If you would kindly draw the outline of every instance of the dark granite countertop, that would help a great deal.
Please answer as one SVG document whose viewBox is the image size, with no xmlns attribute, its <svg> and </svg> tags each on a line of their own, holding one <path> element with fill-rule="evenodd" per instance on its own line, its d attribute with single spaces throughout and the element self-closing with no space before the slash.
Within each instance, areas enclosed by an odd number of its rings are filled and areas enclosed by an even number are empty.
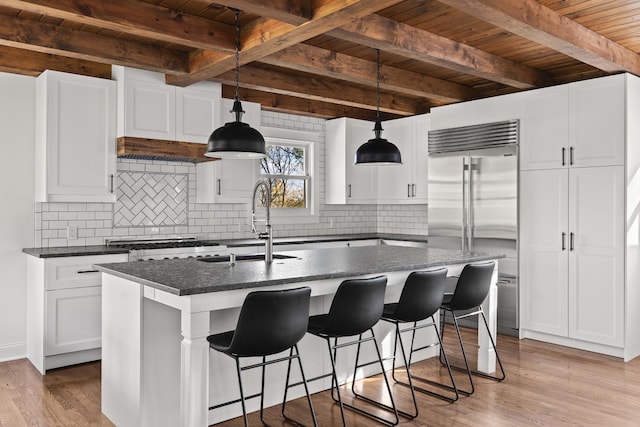
<svg viewBox="0 0 640 427">
<path fill-rule="evenodd" d="M 177 295 L 188 295 L 302 282 L 396 271 L 417 270 L 451 264 L 472 262 L 505 257 L 499 254 L 476 253 L 466 254 L 461 251 L 431 248 L 415 248 L 395 246 L 368 246 L 360 247 L 288 251 L 279 253 L 297 257 L 288 259 L 277 259 L 268 266 L 262 261 L 240 261 L 234 266 L 230 266 L 228 262 L 216 263 L 203 262 L 192 259 L 180 259 L 103 264 L 96 265 L 100 271 Z"/>
<path fill-rule="evenodd" d="M 77 256 L 102 255 L 121 254 L 126 254 L 130 253 L 127 249 L 110 247 L 103 245 L 97 245 L 93 246 L 80 246 L 60 247 L 38 248 L 24 248 L 21 252 L 40 258 L 51 258 Z"/>
<path fill-rule="evenodd" d="M 366 234 L 326 235 L 318 236 L 290 237 L 274 238 L 274 245 L 285 244 L 299 244 L 337 241 L 381 239 L 423 242 L 427 243 L 427 236 L 399 234 L 384 234 L 368 233 Z M 93 246 L 78 246 L 39 248 L 23 248 L 23 252 L 32 256 L 40 258 L 46 258 L 80 256 L 118 254 L 124 254 L 129 253 L 127 249 L 112 247 L 101 245 Z M 215 244 L 225 245 L 230 248 L 248 246 L 264 246 L 264 241 L 256 239 L 225 239 L 216 241 L 206 240 L 199 241 L 203 246 Z"/>
</svg>

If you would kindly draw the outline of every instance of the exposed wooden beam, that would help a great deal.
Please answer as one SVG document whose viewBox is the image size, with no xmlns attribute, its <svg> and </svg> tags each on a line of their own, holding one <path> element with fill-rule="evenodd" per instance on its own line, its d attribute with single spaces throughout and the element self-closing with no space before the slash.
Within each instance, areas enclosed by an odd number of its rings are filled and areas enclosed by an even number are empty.
<svg viewBox="0 0 640 427">
<path fill-rule="evenodd" d="M 282 50 L 272 55 L 262 58 L 261 62 L 281 67 L 347 81 L 363 85 L 376 86 L 376 63 L 351 56 L 304 44 L 299 44 Z M 388 66 L 381 65 L 380 70 L 381 79 L 380 84 L 382 89 L 417 97 L 425 97 L 440 102 L 454 102 L 473 99 L 479 97 L 478 93 L 472 88 L 443 80 Z"/>
<path fill-rule="evenodd" d="M 304 23 L 312 18 L 312 0 L 216 0 L 216 4 L 222 5 L 237 9 L 246 12 L 288 23 L 294 25 L 298 25 Z"/>
<path fill-rule="evenodd" d="M 606 72 L 614 72 L 625 71 L 640 75 L 640 55 L 633 51 L 624 47 L 578 23 L 533 0 L 521 0 L 516 2 L 509 0 L 440 0 L 441 2 L 508 31 L 562 53 L 568 56 Z"/>
<path fill-rule="evenodd" d="M 111 66 L 89 61 L 66 58 L 59 56 L 30 51 L 3 46 L 0 46 L 0 71 L 33 76 L 37 76 L 43 71 L 47 69 L 108 79 L 111 79 Z"/>
<path fill-rule="evenodd" d="M 316 7 L 313 11 L 313 18 L 297 26 L 267 18 L 258 19 L 242 28 L 240 59 L 242 65 L 250 63 L 283 49 L 304 41 L 351 22 L 360 17 L 368 15 L 402 1 L 403 0 L 315 0 Z M 211 78 L 233 69 L 235 65 L 235 55 L 221 55 L 217 52 L 203 51 L 191 56 L 189 69 L 191 74 L 180 76 L 167 76 L 167 83 L 181 86 L 185 86 L 198 81 Z"/>
<path fill-rule="evenodd" d="M 0 5 L 30 12 L 109 29 L 167 42 L 203 49 L 217 50 L 228 53 L 233 53 L 235 46 L 235 31 L 233 26 L 223 24 L 199 17 L 182 13 L 141 1 L 119 0 L 104 1 L 100 0 L 84 0 L 80 1 L 58 0 L 0 0 Z"/>
<path fill-rule="evenodd" d="M 375 91 L 351 85 L 347 85 L 325 79 L 312 78 L 265 69 L 252 66 L 244 66 L 240 71 L 240 86 L 247 88 L 320 101 L 329 102 L 352 107 L 376 110 L 376 95 Z M 404 116 L 427 112 L 430 105 L 424 102 L 399 96 L 382 93 L 380 101 L 380 110 Z M 235 85 L 235 73 L 231 71 L 211 79 L 228 85 Z"/>
<path fill-rule="evenodd" d="M 375 112 L 371 110 L 362 109 L 324 102 L 284 95 L 271 92 L 267 92 L 244 88 L 240 88 L 239 95 L 242 100 L 260 103 L 263 110 L 281 112 L 291 114 L 297 114 L 328 119 L 328 118 L 347 117 L 372 121 L 375 120 Z M 233 98 L 235 90 L 233 86 L 223 85 L 222 95 L 227 98 Z M 401 117 L 402 116 L 386 113 L 380 114 L 384 120 Z M 227 121 L 232 119 L 230 115 L 222 120 Z"/>
<path fill-rule="evenodd" d="M 136 42 L 116 39 L 56 25 L 42 23 L 24 18 L 0 15 L 0 45 L 51 54 L 88 61 L 144 68 L 170 74 L 184 74 L 187 70 L 187 55 L 181 52 L 177 52 Z"/>
<path fill-rule="evenodd" d="M 553 83 L 549 75 L 542 71 L 492 54 L 487 52 L 378 15 L 372 15 L 365 18 L 361 18 L 338 29 L 330 31 L 329 35 L 345 40 L 364 45 L 378 48 L 382 50 L 464 73 L 471 74 L 488 80 L 523 89 L 546 86 Z"/>
</svg>

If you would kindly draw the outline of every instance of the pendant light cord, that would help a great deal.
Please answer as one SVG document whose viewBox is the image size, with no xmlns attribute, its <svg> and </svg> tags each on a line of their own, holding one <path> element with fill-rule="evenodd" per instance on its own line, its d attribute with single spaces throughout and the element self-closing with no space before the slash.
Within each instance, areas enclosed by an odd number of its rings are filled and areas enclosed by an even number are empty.
<svg viewBox="0 0 640 427">
<path fill-rule="evenodd" d="M 380 49 L 376 49 L 377 57 L 377 104 L 376 117 L 379 122 L 380 118 Z"/>
<path fill-rule="evenodd" d="M 239 60 L 240 40 L 240 36 L 239 15 L 240 11 L 238 9 L 234 9 L 235 15 L 235 100 L 238 101 L 239 99 Z"/>
</svg>

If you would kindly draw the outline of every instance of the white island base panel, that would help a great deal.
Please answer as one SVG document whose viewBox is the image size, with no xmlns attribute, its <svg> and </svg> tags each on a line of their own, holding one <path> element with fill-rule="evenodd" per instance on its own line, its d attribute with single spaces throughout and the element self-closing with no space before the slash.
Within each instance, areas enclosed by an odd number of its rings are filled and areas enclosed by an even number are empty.
<svg viewBox="0 0 640 427">
<path fill-rule="evenodd" d="M 209 334 L 227 331 L 235 328 L 240 308 L 247 294 L 256 288 L 183 296 L 178 296 L 128 280 L 103 273 L 102 411 L 117 427 L 160 426 L 202 427 L 242 415 L 240 403 L 209 412 L 209 406 L 239 398 L 239 392 L 234 361 L 227 356 L 210 350 L 206 338 Z M 331 372 L 326 341 L 307 334 L 299 344 L 305 375 L 310 378 Z M 260 289 L 285 289 L 308 285 L 312 288 L 311 315 L 326 313 L 337 288 L 344 278 L 265 287 Z M 281 403 L 286 375 L 286 362 L 266 367 L 265 407 Z M 495 356 L 484 328 L 479 328 L 478 369 L 489 374 L 495 371 Z M 337 367 L 341 383 L 352 379 L 356 346 L 339 350 Z M 391 324 L 380 322 L 374 328 L 384 357 L 392 355 L 394 332 Z M 494 271 L 490 294 L 483 306 L 494 337 L 496 328 L 497 275 Z M 387 302 L 396 302 L 409 272 L 388 272 Z M 260 387 L 260 368 L 242 372 L 246 395 L 257 393 Z M 417 332 L 417 347 L 437 340 L 431 327 Z M 329 389 L 330 377 L 309 383 L 311 393 Z M 358 379 L 380 373 L 378 365 L 371 365 L 357 371 Z M 375 360 L 372 343 L 365 343 L 362 348 L 361 361 Z M 439 350 L 437 346 L 416 353 L 414 361 L 436 356 Z M 305 395 L 302 386 L 289 390 L 289 400 Z M 247 411 L 259 410 L 259 398 L 247 401 Z M 449 265 L 449 275 L 458 275 L 464 265 Z M 300 378 L 295 362 L 292 368 L 293 382 Z M 259 359 L 245 359 L 240 363 L 245 366 Z M 406 334 L 405 343 L 408 349 L 410 334 Z M 387 361 L 386 370 L 392 368 Z"/>
</svg>

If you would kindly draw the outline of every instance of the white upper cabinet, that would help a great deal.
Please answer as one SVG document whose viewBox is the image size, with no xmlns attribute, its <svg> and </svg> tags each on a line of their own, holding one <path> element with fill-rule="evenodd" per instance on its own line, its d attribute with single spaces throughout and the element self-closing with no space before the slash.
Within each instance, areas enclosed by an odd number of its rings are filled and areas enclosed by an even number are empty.
<svg viewBox="0 0 640 427">
<path fill-rule="evenodd" d="M 520 170 L 527 170 L 548 169 L 561 167 L 564 155 L 566 165 L 569 133 L 569 90 L 567 85 L 553 87 L 524 92 L 523 115 L 520 125 Z"/>
<path fill-rule="evenodd" d="M 428 114 L 386 121 L 382 124 L 385 130 L 382 136 L 400 148 L 403 165 L 388 165 L 378 167 L 378 203 L 397 203 L 410 204 L 427 202 L 427 175 L 428 153 L 428 135 L 430 119 Z"/>
<path fill-rule="evenodd" d="M 522 170 L 529 170 L 574 167 L 607 166 L 624 164 L 625 118 L 625 74 L 583 81 L 565 85 L 521 93 L 524 95 L 520 165 Z"/>
<path fill-rule="evenodd" d="M 620 74 L 608 77 L 577 82 L 569 85 L 569 165 L 577 167 L 623 165 L 625 158 L 624 148 L 625 136 L 625 84 L 626 74 Z"/>
<path fill-rule="evenodd" d="M 370 165 L 354 165 L 355 154 L 358 147 L 374 137 L 373 129 L 374 123 L 356 119 L 341 118 L 326 121 L 325 140 L 325 204 L 366 204 L 377 203 L 377 171 L 378 167 Z"/>
<path fill-rule="evenodd" d="M 167 85 L 163 74 L 118 66 L 113 66 L 112 71 L 113 79 L 118 81 L 118 136 L 123 136 L 200 143 L 207 143 L 208 136 L 218 126 L 220 115 L 220 103 L 221 85 L 213 82 L 200 82 L 184 88 Z"/>
<path fill-rule="evenodd" d="M 197 178 L 196 187 L 196 203 L 249 203 L 252 195 L 253 187 L 257 179 L 258 167 L 258 161 L 254 159 L 222 159 L 217 161 L 200 163 L 196 165 Z M 260 131 L 261 125 L 261 104 L 242 101 L 242 105 L 245 112 L 241 121 Z M 222 99 L 221 106 L 222 118 L 219 123 L 223 124 L 235 120 L 234 114 L 229 113 L 233 105 L 233 99 Z"/>
<path fill-rule="evenodd" d="M 45 202 L 115 202 L 115 195 L 113 191 L 113 181 L 116 169 L 116 87 L 113 81 L 46 70 L 37 78 L 36 89 L 37 98 L 36 129 L 36 201 Z"/>
</svg>

